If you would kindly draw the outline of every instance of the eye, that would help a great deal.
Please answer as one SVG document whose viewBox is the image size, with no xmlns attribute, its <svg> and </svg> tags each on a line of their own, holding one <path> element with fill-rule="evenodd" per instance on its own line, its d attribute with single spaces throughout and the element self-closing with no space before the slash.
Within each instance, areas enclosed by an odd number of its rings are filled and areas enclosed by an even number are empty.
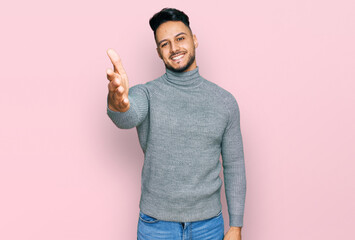
<svg viewBox="0 0 355 240">
<path fill-rule="evenodd" d="M 183 40 L 185 38 L 183 37 L 179 37 L 178 40 L 179 41 Z"/>
<path fill-rule="evenodd" d="M 168 44 L 166 42 L 162 44 L 161 47 L 164 47 Z"/>
</svg>

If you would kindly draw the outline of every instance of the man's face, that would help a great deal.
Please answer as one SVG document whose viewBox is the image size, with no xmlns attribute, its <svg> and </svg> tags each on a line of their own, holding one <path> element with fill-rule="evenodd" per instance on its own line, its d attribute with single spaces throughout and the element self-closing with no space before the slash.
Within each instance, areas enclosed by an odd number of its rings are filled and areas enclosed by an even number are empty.
<svg viewBox="0 0 355 240">
<path fill-rule="evenodd" d="M 156 31 L 156 36 L 157 50 L 159 57 L 163 60 L 166 67 L 171 70 L 177 72 L 186 72 L 192 70 L 196 67 L 195 53 L 195 49 L 198 45 L 198 43 L 195 35 L 192 35 L 190 30 L 183 22 L 179 21 L 169 21 L 160 25 Z"/>
</svg>

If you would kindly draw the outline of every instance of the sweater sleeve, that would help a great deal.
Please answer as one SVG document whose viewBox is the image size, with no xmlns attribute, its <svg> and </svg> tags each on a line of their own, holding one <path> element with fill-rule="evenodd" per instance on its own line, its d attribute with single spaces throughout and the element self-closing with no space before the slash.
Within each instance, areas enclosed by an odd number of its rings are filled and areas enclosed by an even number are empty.
<svg viewBox="0 0 355 240">
<path fill-rule="evenodd" d="M 148 92 L 144 84 L 138 84 L 129 88 L 128 98 L 130 102 L 130 109 L 125 112 L 120 112 L 109 109 L 108 104 L 108 95 L 107 98 L 107 113 L 110 118 L 117 127 L 123 129 L 129 129 L 140 125 L 147 116 L 148 112 L 149 104 Z"/>
<path fill-rule="evenodd" d="M 232 100 L 228 101 L 227 106 L 229 110 L 229 121 L 223 135 L 221 147 L 221 153 L 222 157 L 224 178 L 225 190 L 229 216 L 229 226 L 243 226 L 243 220 L 246 190 L 246 179 L 244 157 L 242 137 L 240 127 L 240 116 L 238 104 L 233 96 Z"/>
</svg>

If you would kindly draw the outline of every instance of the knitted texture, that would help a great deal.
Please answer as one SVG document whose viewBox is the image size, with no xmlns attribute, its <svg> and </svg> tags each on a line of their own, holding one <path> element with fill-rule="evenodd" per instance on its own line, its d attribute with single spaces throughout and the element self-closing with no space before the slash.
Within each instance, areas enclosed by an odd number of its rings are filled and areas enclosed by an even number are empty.
<svg viewBox="0 0 355 240">
<path fill-rule="evenodd" d="M 167 221 L 186 222 L 204 220 L 215 216 L 221 211 L 220 190 L 223 183 L 219 176 L 222 167 L 219 160 L 222 155 L 225 190 L 230 221 L 229 226 L 243 226 L 243 220 L 246 190 L 246 179 L 242 137 L 240 127 L 240 119 L 239 108 L 236 100 L 232 94 L 201 76 L 198 67 L 191 71 L 179 73 L 167 69 L 165 74 L 152 81 L 130 87 L 129 92 L 130 109 L 125 112 L 119 112 L 113 111 L 107 107 L 107 114 L 118 128 L 125 129 L 136 127 L 141 147 L 144 153 L 144 162 L 142 172 L 140 210 L 144 213 L 158 219 Z"/>
</svg>

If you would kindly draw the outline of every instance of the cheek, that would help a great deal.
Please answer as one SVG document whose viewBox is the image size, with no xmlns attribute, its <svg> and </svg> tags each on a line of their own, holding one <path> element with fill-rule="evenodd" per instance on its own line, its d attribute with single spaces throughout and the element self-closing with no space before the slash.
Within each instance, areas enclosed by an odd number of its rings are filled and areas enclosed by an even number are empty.
<svg viewBox="0 0 355 240">
<path fill-rule="evenodd" d="M 167 60 L 169 60 L 170 55 L 168 51 L 163 51 L 162 54 L 163 58 Z"/>
</svg>

